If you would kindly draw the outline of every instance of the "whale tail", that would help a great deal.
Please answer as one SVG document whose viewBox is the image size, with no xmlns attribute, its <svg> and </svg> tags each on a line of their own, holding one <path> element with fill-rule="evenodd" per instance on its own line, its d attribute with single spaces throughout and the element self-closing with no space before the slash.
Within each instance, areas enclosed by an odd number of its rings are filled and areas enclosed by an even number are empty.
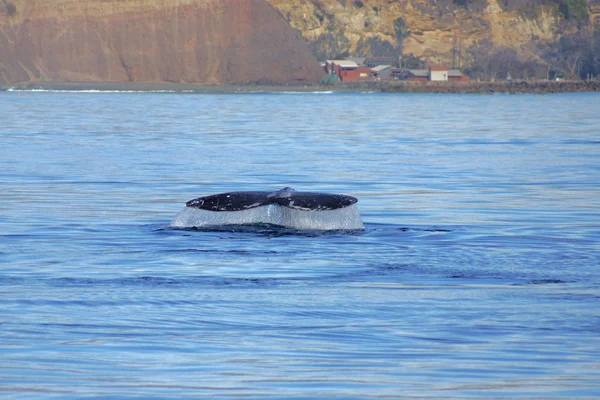
<svg viewBox="0 0 600 400">
<path fill-rule="evenodd" d="M 264 224 L 300 230 L 363 230 L 364 226 L 361 220 L 359 211 L 355 204 L 358 200 L 354 197 L 348 195 L 307 192 L 298 192 L 291 188 L 285 188 L 277 191 L 244 191 L 223 193 L 201 197 L 188 201 L 182 211 L 176 215 L 170 225 L 175 228 L 196 228 Z"/>
<path fill-rule="evenodd" d="M 273 204 L 297 210 L 314 211 L 319 211 L 334 210 L 347 207 L 355 204 L 358 200 L 354 197 L 346 195 L 311 192 L 298 192 L 291 188 L 288 187 L 274 192 L 260 191 L 249 191 L 231 192 L 201 197 L 191 200 L 186 203 L 187 207 L 219 212 L 240 211 Z"/>
</svg>

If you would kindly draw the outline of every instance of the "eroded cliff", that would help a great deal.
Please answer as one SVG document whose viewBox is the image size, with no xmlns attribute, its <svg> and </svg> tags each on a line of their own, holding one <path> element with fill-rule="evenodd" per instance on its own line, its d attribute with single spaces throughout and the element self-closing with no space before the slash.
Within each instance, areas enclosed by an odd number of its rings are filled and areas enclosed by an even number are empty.
<svg viewBox="0 0 600 400">
<path fill-rule="evenodd" d="M 474 48 L 481 43 L 490 43 L 496 48 L 512 48 L 522 57 L 535 59 L 540 57 L 535 51 L 537 42 L 554 40 L 561 20 L 557 6 L 550 1 L 467 0 L 463 1 L 435 0 L 268 0 L 311 44 L 315 53 L 320 59 L 344 56 L 367 56 L 412 54 L 428 62 L 438 62 L 448 64 L 464 64 L 470 62 L 467 49 Z M 599 20 L 600 7 L 597 0 L 587 0 L 590 22 Z"/>
<path fill-rule="evenodd" d="M 275 9 L 263 0 L 0 0 L 0 83 L 41 82 L 181 82 L 208 84 L 294 84 L 317 83 L 322 77 L 323 72 L 301 35 L 287 23 Z"/>
</svg>

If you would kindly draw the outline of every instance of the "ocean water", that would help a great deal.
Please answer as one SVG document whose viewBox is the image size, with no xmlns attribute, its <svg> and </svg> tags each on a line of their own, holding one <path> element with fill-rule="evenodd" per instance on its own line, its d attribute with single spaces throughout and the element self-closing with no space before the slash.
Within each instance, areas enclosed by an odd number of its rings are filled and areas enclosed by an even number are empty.
<svg viewBox="0 0 600 400">
<path fill-rule="evenodd" d="M 73 398 L 452 398 L 593 399 L 600 395 L 600 93 L 544 95 L 462 95 L 298 93 L 214 94 L 152 93 L 0 92 L 0 398 Z M 233 190 L 279 190 L 287 185 L 299 190 L 343 193 L 357 197 L 365 231 L 353 232 L 300 231 L 263 227 L 187 230 L 168 227 L 188 199 Z"/>
</svg>

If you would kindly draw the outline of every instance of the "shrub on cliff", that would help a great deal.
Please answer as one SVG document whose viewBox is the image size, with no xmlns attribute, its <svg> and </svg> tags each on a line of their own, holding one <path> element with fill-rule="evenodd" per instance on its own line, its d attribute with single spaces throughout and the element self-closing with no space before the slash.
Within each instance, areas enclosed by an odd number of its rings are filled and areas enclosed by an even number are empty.
<svg viewBox="0 0 600 400">
<path fill-rule="evenodd" d="M 557 4 L 558 10 L 561 15 L 567 20 L 583 21 L 587 22 L 589 18 L 588 9 L 586 0 L 554 0 Z"/>
<path fill-rule="evenodd" d="M 318 60 L 335 59 L 346 58 L 349 54 L 350 42 L 346 36 L 340 31 L 335 32 L 331 30 L 320 35 L 311 45 L 312 52 Z"/>
<path fill-rule="evenodd" d="M 9 17 L 15 15 L 17 11 L 17 10 L 16 6 L 12 3 L 11 3 L 4 1 L 3 0 L 4 8 L 3 6 L 5 12 Z M 0 10 L 2 10 L 1 4 L 0 6 Z"/>
<path fill-rule="evenodd" d="M 515 11 L 530 18 L 534 18 L 539 15 L 540 7 L 552 7 L 559 16 L 568 21 L 582 22 L 586 23 L 589 17 L 588 10 L 588 6 L 586 0 L 504 0 L 499 3 L 505 11 Z M 454 0 L 458 1 L 462 0 Z"/>
<path fill-rule="evenodd" d="M 402 50 L 394 46 L 389 42 L 378 37 L 371 37 L 373 38 L 363 39 L 359 40 L 356 47 L 356 55 L 364 57 L 390 57 L 397 61 L 402 54 Z"/>
<path fill-rule="evenodd" d="M 402 17 L 398 17 L 398 18 L 394 20 L 394 28 L 396 35 L 396 46 L 400 51 L 402 50 L 404 38 L 409 35 L 409 31 L 406 26 L 406 24 L 403 18 Z"/>
</svg>

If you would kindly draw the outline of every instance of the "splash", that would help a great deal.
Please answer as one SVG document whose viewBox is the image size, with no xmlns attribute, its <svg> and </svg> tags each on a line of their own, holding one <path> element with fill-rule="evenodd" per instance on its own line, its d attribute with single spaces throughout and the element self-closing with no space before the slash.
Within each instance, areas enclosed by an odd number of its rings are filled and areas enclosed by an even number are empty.
<svg viewBox="0 0 600 400">
<path fill-rule="evenodd" d="M 253 208 L 241 211 L 221 212 L 210 211 L 191 207 L 186 207 L 174 217 L 170 225 L 174 228 L 192 228 L 215 227 L 230 225 L 244 225 L 271 224 L 292 229 L 307 230 L 363 230 L 364 226 L 361 220 L 358 208 L 354 205 L 338 209 L 322 211 L 310 210 L 306 211 L 288 208 L 273 204 L 265 206 Z"/>
</svg>

